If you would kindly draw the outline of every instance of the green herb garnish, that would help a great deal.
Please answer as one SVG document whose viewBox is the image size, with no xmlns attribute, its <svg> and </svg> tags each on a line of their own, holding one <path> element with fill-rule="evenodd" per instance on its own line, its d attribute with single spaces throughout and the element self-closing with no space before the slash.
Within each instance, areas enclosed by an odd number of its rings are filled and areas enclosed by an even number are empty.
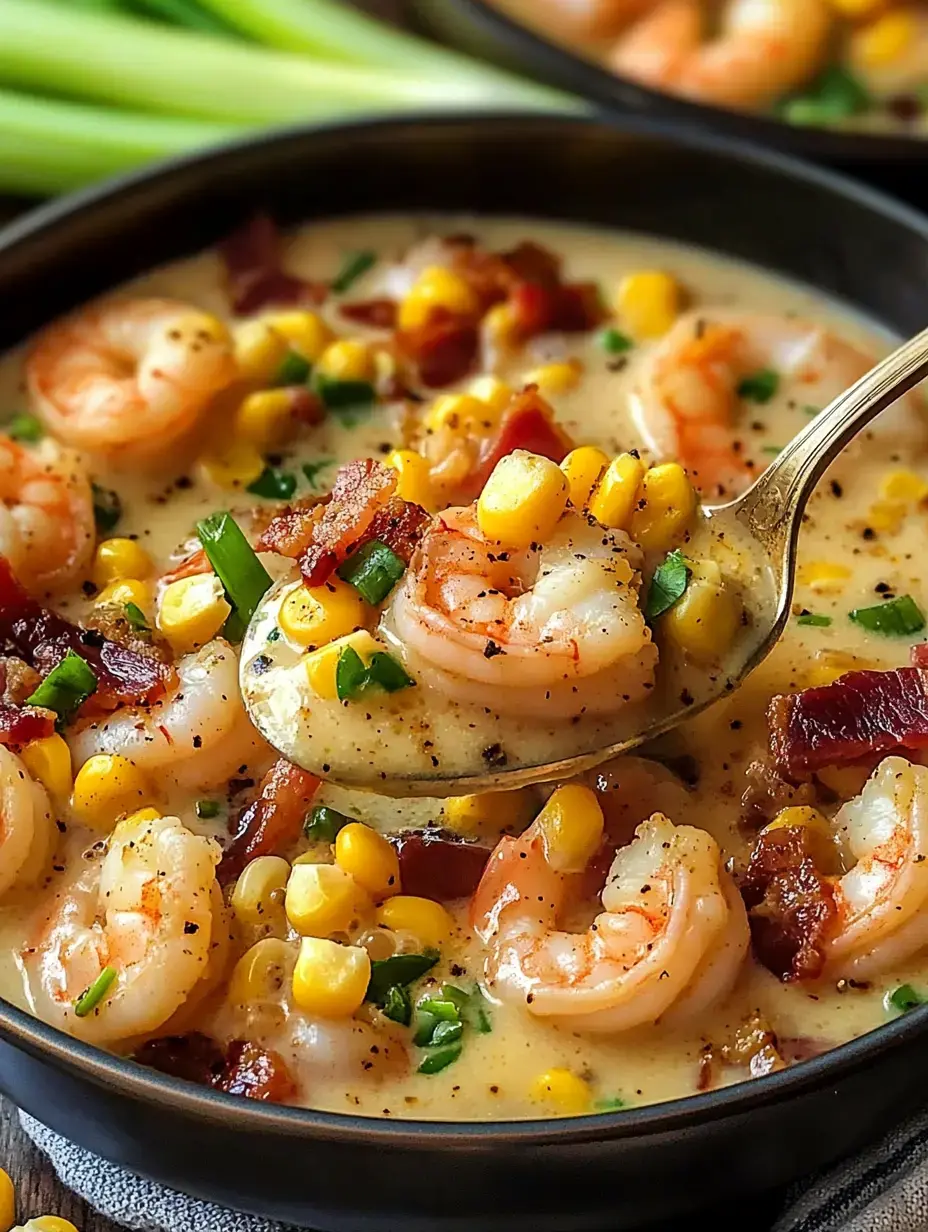
<svg viewBox="0 0 928 1232">
<path fill-rule="evenodd" d="M 492 1029 L 492 1023 L 485 1005 L 485 1000 L 481 991 L 477 986 L 469 993 L 453 985 L 444 984 L 441 989 L 442 999 L 452 1001 L 458 1008 L 465 1023 L 479 1033 L 490 1033 Z"/>
<path fill-rule="evenodd" d="M 821 407 L 810 405 L 812 404 L 806 404 L 800 409 L 807 415 L 814 417 L 820 413 Z"/>
<path fill-rule="evenodd" d="M 462 1050 L 462 1043 L 457 1041 L 430 1049 L 418 1067 L 418 1072 L 425 1075 L 436 1074 L 460 1058 Z"/>
<path fill-rule="evenodd" d="M 680 549 L 676 549 L 669 553 L 663 562 L 658 566 L 651 580 L 645 604 L 645 613 L 648 620 L 653 620 L 663 614 L 676 604 L 686 591 L 691 575 L 691 571 Z"/>
<path fill-rule="evenodd" d="M 797 624 L 802 626 L 823 627 L 829 627 L 833 622 L 831 617 L 808 612 L 803 612 L 797 618 Z"/>
<path fill-rule="evenodd" d="M 223 585 L 227 598 L 233 609 L 224 626 L 224 632 L 231 642 L 240 642 L 258 605 L 271 584 L 271 578 L 230 513 L 222 511 L 212 514 L 197 523 L 197 534 L 210 562 Z"/>
<path fill-rule="evenodd" d="M 312 371 L 312 365 L 306 358 L 291 347 L 286 353 L 280 365 L 274 378 L 273 384 L 279 387 L 303 385 L 307 383 Z"/>
<path fill-rule="evenodd" d="M 41 440 L 44 434 L 43 426 L 39 419 L 31 414 L 22 413 L 14 415 L 5 428 L 6 435 L 16 441 L 26 443 L 36 443 Z"/>
<path fill-rule="evenodd" d="M 410 1026 L 412 1014 L 412 1005 L 408 990 L 403 985 L 393 985 L 388 991 L 381 1008 L 385 1017 L 404 1026 Z"/>
<path fill-rule="evenodd" d="M 925 628 L 925 616 L 911 595 L 903 595 L 883 604 L 865 608 L 854 609 L 849 614 L 850 620 L 866 630 L 886 636 L 909 636 L 919 632 Z"/>
<path fill-rule="evenodd" d="M 805 94 L 788 99 L 780 104 L 779 112 L 787 122 L 802 126 L 817 126 L 833 124 L 868 110 L 872 104 L 871 96 L 861 81 L 847 69 L 837 65 L 831 65 L 819 77 Z"/>
<path fill-rule="evenodd" d="M 399 954 L 383 960 L 374 960 L 371 964 L 371 975 L 365 999 L 377 1005 L 383 1005 L 391 989 L 396 986 L 406 987 L 432 969 L 438 961 L 439 955 L 431 950 L 420 954 Z"/>
<path fill-rule="evenodd" d="M 354 380 L 344 381 L 326 377 L 321 374 L 316 374 L 314 381 L 315 390 L 322 399 L 327 409 L 337 412 L 369 410 L 376 401 L 376 391 L 370 382 Z"/>
<path fill-rule="evenodd" d="M 377 540 L 371 540 L 346 560 L 337 570 L 338 576 L 353 585 L 368 603 L 376 605 L 383 601 L 403 575 L 407 565 L 385 544 Z"/>
<path fill-rule="evenodd" d="M 620 1096 L 614 1096 L 595 1101 L 593 1106 L 594 1110 L 603 1112 L 619 1110 L 628 1106 L 627 1101 Z"/>
<path fill-rule="evenodd" d="M 271 629 L 267 636 L 267 641 L 272 643 L 279 641 L 282 635 L 280 628 L 275 626 L 275 627 Z"/>
<path fill-rule="evenodd" d="M 884 998 L 884 1008 L 889 1012 L 905 1013 L 926 1003 L 926 998 L 909 984 L 904 984 L 887 993 Z"/>
<path fill-rule="evenodd" d="M 75 1017 L 84 1018 L 95 1010 L 107 995 L 117 977 L 117 972 L 115 968 L 107 965 L 100 973 L 90 986 L 78 997 L 74 1004 Z"/>
<path fill-rule="evenodd" d="M 98 529 L 104 532 L 112 530 L 119 521 L 122 515 L 122 506 L 120 498 L 116 492 L 93 483 L 92 488 L 94 517 Z"/>
<path fill-rule="evenodd" d="M 366 250 L 350 254 L 345 260 L 340 271 L 332 282 L 331 287 L 334 292 L 341 294 L 348 290 L 353 283 L 376 264 L 377 259 L 376 252 Z"/>
<path fill-rule="evenodd" d="M 205 820 L 217 818 L 221 811 L 221 805 L 219 801 L 212 799 L 204 798 L 196 801 L 195 808 L 196 814 L 199 819 Z"/>
<path fill-rule="evenodd" d="M 302 466 L 303 473 L 311 488 L 316 488 L 318 474 L 323 470 L 334 465 L 334 460 L 330 458 L 324 458 L 314 462 L 304 463 Z"/>
<path fill-rule="evenodd" d="M 339 700 L 350 700 L 372 687 L 391 693 L 410 686 L 415 683 L 399 662 L 388 653 L 379 651 L 374 654 L 366 667 L 354 647 L 347 646 L 341 651 L 336 666 L 336 693 Z"/>
<path fill-rule="evenodd" d="M 140 632 L 146 632 L 150 631 L 145 614 L 135 603 L 129 602 L 124 607 L 125 616 L 130 626 Z"/>
<path fill-rule="evenodd" d="M 432 1015 L 423 1011 L 417 1007 L 413 1040 L 414 1046 L 425 1047 L 430 1043 L 435 1029 L 439 1020 Z"/>
<path fill-rule="evenodd" d="M 69 649 L 65 656 L 51 671 L 25 703 L 55 711 L 61 724 L 66 724 L 84 701 L 96 691 L 98 683 L 96 675 L 87 662 L 73 651 Z"/>
<path fill-rule="evenodd" d="M 260 476 L 251 484 L 246 489 L 249 493 L 263 498 L 277 500 L 289 500 L 293 495 L 297 486 L 297 480 L 294 474 L 271 467 L 266 467 Z"/>
<path fill-rule="evenodd" d="M 305 820 L 303 830 L 305 837 L 313 841 L 333 843 L 339 831 L 346 825 L 351 823 L 354 819 L 341 813 L 334 809 L 324 805 L 320 805 L 313 808 Z"/>
<path fill-rule="evenodd" d="M 438 1021 L 432 1033 L 428 1046 L 436 1046 L 443 1045 L 457 1041 L 463 1036 L 464 1023 L 459 1018 L 452 1021 Z"/>
<path fill-rule="evenodd" d="M 621 355 L 633 348 L 633 340 L 615 328 L 610 327 L 602 331 L 599 337 L 600 346 L 610 355 Z"/>
<path fill-rule="evenodd" d="M 737 387 L 737 394 L 739 398 L 762 404 L 769 402 L 777 392 L 780 382 L 779 374 L 771 369 L 762 369 L 743 378 Z"/>
<path fill-rule="evenodd" d="M 772 456 L 777 456 L 783 452 L 784 447 L 779 445 L 767 444 L 762 447 L 762 453 Z"/>
</svg>

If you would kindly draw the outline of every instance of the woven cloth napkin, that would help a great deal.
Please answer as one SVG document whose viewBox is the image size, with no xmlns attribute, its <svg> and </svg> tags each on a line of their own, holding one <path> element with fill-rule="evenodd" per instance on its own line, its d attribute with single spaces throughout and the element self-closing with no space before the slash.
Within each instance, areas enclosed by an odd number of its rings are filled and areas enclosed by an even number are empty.
<svg viewBox="0 0 928 1232">
<path fill-rule="evenodd" d="M 907 1122 L 856 1159 L 818 1177 L 793 1193 L 769 1232 L 928 1232 L 928 1111 Z M 20 1117 L 27 1136 L 47 1155 L 60 1179 L 102 1214 L 133 1232 L 309 1232 L 289 1225 L 237 1213 L 186 1196 L 140 1178 L 73 1145 L 24 1113 Z M 761 1232 L 760 1224 L 742 1224 L 738 1224 Z"/>
</svg>

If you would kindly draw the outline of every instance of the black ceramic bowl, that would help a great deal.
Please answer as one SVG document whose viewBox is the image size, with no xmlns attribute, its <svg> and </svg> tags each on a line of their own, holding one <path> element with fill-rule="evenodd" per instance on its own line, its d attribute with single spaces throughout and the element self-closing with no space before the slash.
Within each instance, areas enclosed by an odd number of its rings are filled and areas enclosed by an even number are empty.
<svg viewBox="0 0 928 1232">
<path fill-rule="evenodd" d="M 928 1083 L 928 1007 L 826 1055 L 768 1077 L 672 1103 L 576 1119 L 491 1124 L 417 1123 L 258 1105 L 186 1085 L 80 1044 L 0 1001 L 0 1089 L 23 1108 L 65 1136 L 139 1173 L 221 1203 L 315 1228 L 345 1232 L 575 1232 L 605 1227 L 615 1232 L 682 1215 L 717 1199 L 756 1214 L 758 1196 L 851 1151 L 921 1102 Z M 590 122 L 500 115 L 474 119 L 401 120 L 281 133 L 181 161 L 50 206 L 9 228 L 0 238 L 0 348 L 5 349 L 53 316 L 155 264 L 209 246 L 256 208 L 271 210 L 284 224 L 360 211 L 449 210 L 551 217 L 649 232 L 715 249 L 804 281 L 909 335 L 928 317 L 928 223 L 904 208 L 833 175 L 713 140 L 679 140 L 641 120 L 616 129 Z"/>
<path fill-rule="evenodd" d="M 431 32 L 469 52 L 571 92 L 609 110 L 642 114 L 696 129 L 708 130 L 858 171 L 912 197 L 925 188 L 913 176 L 901 176 L 899 163 L 913 171 L 928 158 L 928 140 L 901 134 L 867 134 L 791 125 L 773 118 L 700 104 L 643 86 L 619 76 L 511 18 L 487 0 L 411 0 L 421 24 Z"/>
</svg>

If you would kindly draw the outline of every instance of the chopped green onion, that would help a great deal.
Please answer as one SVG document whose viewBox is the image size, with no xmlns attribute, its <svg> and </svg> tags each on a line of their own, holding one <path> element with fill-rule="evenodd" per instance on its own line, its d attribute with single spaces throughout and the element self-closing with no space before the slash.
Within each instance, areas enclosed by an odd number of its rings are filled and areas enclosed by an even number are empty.
<svg viewBox="0 0 928 1232">
<path fill-rule="evenodd" d="M 829 627 L 833 622 L 831 617 L 808 612 L 803 612 L 797 618 L 797 624 L 802 626 L 823 627 Z"/>
<path fill-rule="evenodd" d="M 737 394 L 739 398 L 762 404 L 769 402 L 777 392 L 780 384 L 780 378 L 778 373 L 771 369 L 763 369 L 742 379 L 737 388 Z"/>
<path fill-rule="evenodd" d="M 371 964 L 371 975 L 365 999 L 379 1005 L 383 1004 L 391 988 L 398 985 L 404 987 L 409 985 L 429 971 L 438 962 L 439 954 L 428 951 L 420 954 L 399 954 L 383 960 L 374 960 Z"/>
<path fill-rule="evenodd" d="M 783 446 L 769 444 L 762 446 L 762 453 L 772 456 L 777 456 L 783 452 Z"/>
<path fill-rule="evenodd" d="M 909 636 L 924 630 L 926 622 L 924 614 L 910 595 L 903 595 L 883 604 L 865 608 L 854 609 L 849 614 L 850 620 L 865 629 L 886 636 Z"/>
<path fill-rule="evenodd" d="M 429 1044 L 433 1046 L 445 1045 L 460 1040 L 463 1034 L 464 1026 L 462 1020 L 458 1019 L 453 1021 L 439 1020 L 434 1029 Z"/>
<path fill-rule="evenodd" d="M 367 250 L 352 254 L 347 257 L 341 269 L 331 285 L 332 291 L 341 294 L 348 290 L 353 283 L 376 264 L 377 257 L 375 252 Z"/>
<path fill-rule="evenodd" d="M 616 1096 L 601 1099 L 595 1102 L 593 1106 L 596 1111 L 615 1111 L 627 1107 L 627 1101 L 620 1096 Z"/>
<path fill-rule="evenodd" d="M 375 606 L 383 601 L 403 575 L 407 565 L 385 544 L 377 540 L 372 540 L 347 559 L 337 570 L 338 576 L 353 585 L 367 602 Z"/>
<path fill-rule="evenodd" d="M 44 435 L 43 425 L 38 418 L 30 414 L 15 414 L 7 425 L 5 430 L 8 437 L 16 441 L 28 443 L 37 443 Z"/>
<path fill-rule="evenodd" d="M 336 693 L 339 700 L 348 700 L 358 695 L 366 685 L 368 680 L 367 669 L 357 651 L 349 646 L 342 649 L 336 664 Z"/>
<path fill-rule="evenodd" d="M 439 1020 L 434 1016 L 416 1009 L 415 1026 L 412 1043 L 419 1047 L 425 1047 L 431 1042 L 432 1036 Z"/>
<path fill-rule="evenodd" d="M 458 1060 L 462 1052 L 462 1045 L 460 1041 L 456 1041 L 431 1049 L 420 1063 L 418 1067 L 418 1072 L 425 1075 L 436 1074 Z"/>
<path fill-rule="evenodd" d="M 399 662 L 386 652 L 375 652 L 366 668 L 358 652 L 348 645 L 341 651 L 336 666 L 336 693 L 339 700 L 353 699 L 370 687 L 377 687 L 389 693 L 411 686 L 414 682 Z"/>
<path fill-rule="evenodd" d="M 271 584 L 271 578 L 230 513 L 222 511 L 212 514 L 197 523 L 197 533 L 210 562 L 221 581 L 233 610 L 226 622 L 224 632 L 231 642 L 240 642 L 258 605 Z"/>
<path fill-rule="evenodd" d="M 220 815 L 221 809 L 221 805 L 218 800 L 205 798 L 196 801 L 195 810 L 198 818 L 204 820 L 213 819 Z"/>
<path fill-rule="evenodd" d="M 803 413 L 813 417 L 819 414 L 822 408 L 818 406 L 816 406 L 809 404 L 805 404 L 802 408 Z"/>
<path fill-rule="evenodd" d="M 400 985 L 393 985 L 388 991 L 381 1008 L 385 1017 L 404 1026 L 410 1026 L 412 1012 L 412 1006 L 410 996 L 406 988 Z"/>
<path fill-rule="evenodd" d="M 805 94 L 785 100 L 780 106 L 779 111 L 783 118 L 793 124 L 815 126 L 832 124 L 868 110 L 872 103 L 871 96 L 862 82 L 846 68 L 836 64 L 826 68 Z"/>
<path fill-rule="evenodd" d="M 357 380 L 340 380 L 317 374 L 314 379 L 314 387 L 328 410 L 337 412 L 366 410 L 372 407 L 376 401 L 377 397 L 374 387 L 370 382 Z"/>
<path fill-rule="evenodd" d="M 273 384 L 280 387 L 287 386 L 304 385 L 308 380 L 312 371 L 312 365 L 305 357 L 291 347 L 285 355 L 273 380 Z"/>
<path fill-rule="evenodd" d="M 56 665 L 27 700 L 27 704 L 41 707 L 54 711 L 59 717 L 60 723 L 67 723 L 82 703 L 96 691 L 98 683 L 96 675 L 87 662 L 73 651 L 69 650 L 63 659 Z"/>
<path fill-rule="evenodd" d="M 83 1018 L 92 1013 L 106 997 L 117 977 L 117 972 L 115 968 L 107 966 L 100 973 L 90 986 L 78 997 L 74 1004 L 74 1012 L 76 1017 Z"/>
<path fill-rule="evenodd" d="M 926 998 L 909 984 L 904 984 L 887 993 L 884 999 L 884 1006 L 887 1012 L 895 1011 L 899 1013 L 905 1013 L 926 1003 Z"/>
<path fill-rule="evenodd" d="M 328 458 L 324 458 L 317 461 L 303 464 L 302 469 L 307 481 L 312 488 L 316 488 L 317 479 L 320 472 L 334 464 L 334 459 Z"/>
<path fill-rule="evenodd" d="M 305 837 L 312 841 L 325 842 L 333 842 L 341 829 L 346 825 L 352 823 L 353 819 L 327 806 L 321 805 L 313 808 L 304 823 L 303 829 Z"/>
<path fill-rule="evenodd" d="M 460 1022 L 460 1010 L 453 1000 L 428 997 L 418 1003 L 417 1009 L 423 1013 L 431 1015 L 438 1021 Z"/>
<path fill-rule="evenodd" d="M 599 338 L 600 344 L 609 355 L 621 355 L 633 348 L 633 340 L 618 330 L 610 327 L 602 331 Z"/>
<path fill-rule="evenodd" d="M 257 479 L 245 489 L 251 494 L 268 499 L 279 500 L 289 500 L 294 494 L 297 484 L 296 476 L 291 473 L 282 471 L 272 467 L 267 467 Z"/>
<path fill-rule="evenodd" d="M 488 1013 L 484 1005 L 484 997 L 479 987 L 475 986 L 472 992 L 468 993 L 453 985 L 444 984 L 441 989 L 442 999 L 452 1001 L 458 1008 L 465 1023 L 479 1033 L 492 1033 L 492 1024 Z"/>
<path fill-rule="evenodd" d="M 645 613 L 648 620 L 653 620 L 663 614 L 676 604 L 686 591 L 691 573 L 681 550 L 676 549 L 669 553 L 655 571 L 650 584 L 645 605 Z"/>
<path fill-rule="evenodd" d="M 375 652 L 367 669 L 368 679 L 368 685 L 378 687 L 386 692 L 391 693 L 413 686 L 415 682 L 407 673 L 403 667 L 393 656 L 386 652 Z"/>
<path fill-rule="evenodd" d="M 279 641 L 282 634 L 280 628 L 275 626 L 275 627 L 271 629 L 267 636 L 267 641 L 273 643 Z"/>
<path fill-rule="evenodd" d="M 119 521 L 122 515 L 122 506 L 120 496 L 113 490 L 104 488 L 93 482 L 92 487 L 94 517 L 97 527 L 102 531 L 107 532 L 113 529 Z"/>
<path fill-rule="evenodd" d="M 131 626 L 138 631 L 143 632 L 151 631 L 145 614 L 135 603 L 130 602 L 125 605 L 124 609 L 126 619 Z"/>
</svg>

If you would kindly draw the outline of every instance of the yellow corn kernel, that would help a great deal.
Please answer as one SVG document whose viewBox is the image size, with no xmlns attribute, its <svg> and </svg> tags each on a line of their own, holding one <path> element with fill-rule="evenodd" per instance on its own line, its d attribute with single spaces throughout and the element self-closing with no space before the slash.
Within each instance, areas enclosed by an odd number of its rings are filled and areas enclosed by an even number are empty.
<svg viewBox="0 0 928 1232">
<path fill-rule="evenodd" d="M 256 447 L 249 441 L 242 439 L 234 439 L 217 453 L 205 455 L 199 462 L 205 479 L 217 486 L 227 490 L 233 490 L 245 488 L 256 480 L 262 473 L 265 467 L 264 458 Z"/>
<path fill-rule="evenodd" d="M 22 749 L 20 756 L 32 778 L 42 784 L 54 801 L 67 800 L 71 792 L 73 779 L 70 749 L 61 735 L 54 734 L 47 737 L 32 741 Z"/>
<path fill-rule="evenodd" d="M 273 917 L 282 911 L 284 894 L 290 874 L 290 865 L 284 858 L 276 856 L 259 856 L 248 863 L 236 881 L 231 898 L 231 906 L 236 919 L 243 925 L 254 927 L 273 922 Z"/>
<path fill-rule="evenodd" d="M 881 485 L 881 495 L 886 501 L 914 503 L 921 501 L 928 495 L 928 483 L 921 476 L 910 470 L 899 470 L 888 473 Z"/>
<path fill-rule="evenodd" d="M 116 580 L 144 578 L 152 572 L 153 567 L 151 559 L 147 552 L 137 541 L 126 538 L 111 538 L 101 542 L 96 549 L 93 567 L 93 579 L 99 589 Z"/>
<path fill-rule="evenodd" d="M 499 460 L 488 479 L 478 500 L 477 511 L 479 528 L 485 537 L 511 549 L 523 549 L 535 542 L 542 542 L 549 538 L 565 509 L 568 495 L 568 482 L 564 473 L 557 464 L 546 458 L 521 450 L 517 450 Z"/>
<path fill-rule="evenodd" d="M 398 479 L 396 493 L 401 499 L 415 503 L 430 511 L 434 509 L 434 497 L 431 481 L 431 468 L 427 459 L 414 450 L 402 449 L 393 451 L 386 457 L 386 465 L 397 471 Z"/>
<path fill-rule="evenodd" d="M 293 395 L 289 389 L 271 389 L 251 393 L 243 399 L 236 410 L 233 430 L 236 439 L 254 446 L 258 450 L 266 450 L 286 442 L 293 433 L 295 426 L 293 415 Z"/>
<path fill-rule="evenodd" d="M 515 346 L 520 340 L 520 325 L 514 308 L 508 301 L 493 306 L 483 317 L 482 325 L 484 333 L 491 344 L 499 348 L 507 348 Z"/>
<path fill-rule="evenodd" d="M 338 866 L 351 876 L 360 886 L 378 900 L 400 892 L 400 874 L 398 858 L 393 846 L 378 832 L 359 822 L 351 822 L 338 831 L 335 843 L 335 859 Z"/>
<path fill-rule="evenodd" d="M 645 551 L 666 551 L 682 540 L 691 524 L 696 507 L 696 495 L 683 467 L 676 463 L 666 463 L 648 469 L 643 476 L 638 501 L 632 515 L 629 528 L 631 536 Z"/>
<path fill-rule="evenodd" d="M 609 458 L 602 450 L 594 446 L 581 446 L 569 452 L 560 465 L 567 479 L 571 504 L 580 511 L 587 507 L 593 489 L 605 469 L 609 464 Z"/>
<path fill-rule="evenodd" d="M 236 327 L 234 334 L 234 353 L 240 377 L 251 384 L 263 385 L 273 380 L 283 361 L 288 349 L 288 342 L 280 333 L 270 327 L 265 319 L 247 321 Z"/>
<path fill-rule="evenodd" d="M 576 388 L 582 375 L 582 365 L 576 361 L 565 361 L 546 364 L 526 373 L 523 378 L 523 385 L 536 385 L 543 395 L 548 396 L 566 393 Z"/>
<path fill-rule="evenodd" d="M 131 760 L 118 754 L 97 754 L 88 759 L 79 769 L 74 781 L 71 802 L 72 809 L 82 823 L 100 831 L 109 832 L 118 817 L 134 811 L 151 792 L 145 776 Z"/>
<path fill-rule="evenodd" d="M 4 1169 L 0 1168 L 0 1232 L 8 1232 L 15 1220 L 15 1194 L 12 1180 Z"/>
<path fill-rule="evenodd" d="M 102 606 L 108 604 L 114 604 L 125 607 L 131 602 L 147 615 L 152 599 L 152 589 L 150 583 L 134 578 L 123 578 L 109 583 L 100 591 L 95 600 L 95 605 Z"/>
<path fill-rule="evenodd" d="M 463 436 L 485 436 L 495 427 L 499 417 L 498 413 L 485 402 L 470 394 L 445 394 L 437 397 L 424 417 L 423 424 L 427 431 L 434 432 L 444 429 L 449 429 Z"/>
<path fill-rule="evenodd" d="M 423 897 L 398 895 L 387 900 L 377 911 L 375 921 L 377 925 L 395 932 L 410 933 L 415 939 L 420 949 L 440 949 L 448 940 L 455 926 L 453 919 L 447 910 L 438 902 Z"/>
<path fill-rule="evenodd" d="M 901 9 L 884 14 L 854 33 L 851 40 L 851 56 L 854 63 L 867 68 L 877 68 L 889 65 L 900 59 L 912 45 L 916 37 L 918 28 L 917 17 L 909 10 Z"/>
<path fill-rule="evenodd" d="M 268 314 L 264 319 L 266 324 L 280 336 L 284 338 L 289 346 L 311 363 L 316 363 L 333 339 L 334 335 L 329 327 L 317 314 L 306 311 L 292 311 Z"/>
<path fill-rule="evenodd" d="M 903 503 L 884 501 L 873 502 L 867 511 L 866 525 L 880 534 L 896 534 L 900 529 L 908 511 Z"/>
<path fill-rule="evenodd" d="M 589 509 L 592 516 L 603 525 L 617 529 L 626 529 L 631 521 L 646 472 L 646 468 L 639 458 L 630 453 L 623 453 L 612 460 L 597 484 L 589 504 Z"/>
<path fill-rule="evenodd" d="M 812 561 L 800 565 L 797 572 L 797 578 L 801 585 L 808 586 L 817 593 L 838 593 L 844 589 L 844 585 L 851 578 L 851 570 L 843 565 L 822 561 Z"/>
<path fill-rule="evenodd" d="M 358 653 L 365 665 L 369 663 L 374 653 L 385 648 L 363 629 L 334 640 L 321 648 L 304 655 L 303 662 L 309 685 L 317 696 L 324 700 L 333 700 L 337 699 L 336 680 L 336 670 L 339 657 L 344 649 L 350 647 Z"/>
<path fill-rule="evenodd" d="M 743 607 L 735 594 L 726 585 L 700 579 L 693 579 L 682 598 L 661 619 L 661 628 L 665 635 L 691 658 L 703 662 L 720 660 L 730 648 L 743 619 Z"/>
<path fill-rule="evenodd" d="M 412 331 L 426 325 L 434 309 L 442 309 L 455 315 L 472 316 L 478 314 L 480 306 L 476 294 L 468 282 L 452 270 L 435 266 L 424 270 L 400 305 L 398 320 L 399 328 L 404 331 Z"/>
<path fill-rule="evenodd" d="M 815 653 L 805 675 L 807 687 L 822 687 L 830 685 L 842 676 L 852 671 L 865 670 L 876 665 L 867 662 L 859 657 L 843 651 L 831 650 L 822 650 Z"/>
<path fill-rule="evenodd" d="M 670 329 L 680 312 L 682 296 L 680 284 L 670 275 L 664 272 L 651 270 L 633 273 L 624 278 L 619 287 L 616 303 L 617 314 L 635 339 L 650 339 L 662 337 Z"/>
<path fill-rule="evenodd" d="M 296 1004 L 307 1013 L 325 1018 L 347 1018 L 354 1014 L 363 1002 L 370 979 L 372 961 L 363 947 L 342 945 L 330 940 L 305 936 L 301 941 L 300 950 L 293 976 L 293 994 Z"/>
<path fill-rule="evenodd" d="M 176 652 L 183 653 L 204 645 L 219 632 L 231 612 L 221 581 L 214 573 L 189 576 L 169 583 L 162 593 L 158 616 L 158 626 Z"/>
<path fill-rule="evenodd" d="M 72 1222 L 59 1216 L 49 1215 L 32 1218 L 24 1225 L 18 1228 L 13 1228 L 11 1232 L 79 1232 Z"/>
<path fill-rule="evenodd" d="M 559 872 L 568 873 L 582 872 L 601 843 L 604 826 L 603 813 L 595 793 L 588 787 L 575 783 L 570 783 L 556 789 L 536 819 L 535 824 L 543 838 L 549 863 Z"/>
<path fill-rule="evenodd" d="M 343 339 L 332 343 L 324 350 L 318 361 L 316 368 L 317 373 L 333 380 L 346 381 L 369 381 L 375 376 L 375 363 L 372 351 L 367 343 L 359 340 Z"/>
<path fill-rule="evenodd" d="M 829 874 L 841 871 L 833 833 L 825 817 L 815 808 L 808 806 L 790 806 L 781 810 L 777 815 L 761 832 L 762 834 L 786 828 L 802 828 L 807 834 L 813 861 L 819 870 Z"/>
<path fill-rule="evenodd" d="M 147 806 L 130 813 L 120 822 L 120 826 L 124 825 L 128 829 L 152 821 L 160 819 L 163 814 L 157 809 L 151 806 Z"/>
<path fill-rule="evenodd" d="M 503 830 L 519 831 L 527 825 L 537 807 L 534 793 L 528 789 L 517 789 L 510 791 L 497 791 L 449 798 L 444 801 L 442 807 L 442 821 L 445 826 L 457 833 L 470 836 L 483 835 L 499 835 Z"/>
<path fill-rule="evenodd" d="M 303 936 L 326 937 L 349 930 L 369 904 L 355 879 L 340 866 L 315 862 L 294 865 L 287 883 L 285 905 L 287 916 L 293 927 Z"/>
<path fill-rule="evenodd" d="M 301 646 L 314 649 L 356 631 L 364 624 L 367 608 L 358 591 L 350 584 L 334 576 L 330 580 L 312 588 L 298 582 L 287 594 L 280 606 L 278 616 L 279 625 L 286 636 Z"/>
<path fill-rule="evenodd" d="M 530 1088 L 530 1097 L 533 1101 L 551 1105 L 560 1113 L 568 1115 L 578 1115 L 587 1111 L 591 1103 L 591 1088 L 587 1082 L 566 1068 L 553 1068 L 538 1075 L 533 1081 Z"/>
<path fill-rule="evenodd" d="M 230 976 L 227 995 L 229 1003 L 235 1006 L 270 1000 L 278 994 L 283 987 L 293 964 L 293 950 L 291 945 L 276 937 L 269 937 L 261 940 L 249 948 L 236 964 Z"/>
<path fill-rule="evenodd" d="M 472 381 L 468 389 L 468 393 L 488 406 L 499 415 L 507 408 L 515 394 L 511 386 L 497 377 L 486 373 Z"/>
</svg>

